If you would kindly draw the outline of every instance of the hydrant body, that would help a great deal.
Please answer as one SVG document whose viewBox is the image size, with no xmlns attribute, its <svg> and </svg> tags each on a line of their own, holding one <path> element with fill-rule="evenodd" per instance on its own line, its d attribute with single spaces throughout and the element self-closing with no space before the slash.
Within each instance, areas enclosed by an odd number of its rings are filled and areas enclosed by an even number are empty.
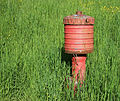
<svg viewBox="0 0 120 101">
<path fill-rule="evenodd" d="M 89 16 L 83 15 L 82 16 L 82 12 L 78 11 L 75 15 L 73 15 L 65 17 L 63 22 L 64 24 L 64 29 L 65 37 L 64 35 L 65 41 L 65 46 L 64 44 L 65 50 L 65 52 L 71 54 L 84 54 L 91 53 L 93 50 L 93 42 L 94 44 L 93 37 L 93 30 L 94 18 Z"/>
<path fill-rule="evenodd" d="M 64 22 L 64 34 L 65 32 L 64 36 L 65 42 L 64 47 L 65 49 L 65 53 L 71 54 L 75 54 L 75 57 L 72 58 L 72 72 L 73 78 L 78 82 L 79 80 L 81 84 L 80 86 L 82 85 L 84 80 L 85 80 L 85 72 L 86 70 L 85 65 L 86 55 L 87 53 L 91 53 L 93 50 L 94 46 L 93 33 L 95 31 L 93 31 L 94 18 L 89 16 L 84 15 L 83 16 L 81 11 L 77 11 L 75 15 L 68 16 L 64 17 L 63 24 Z M 75 87 L 74 85 L 74 89 L 75 91 Z"/>
</svg>

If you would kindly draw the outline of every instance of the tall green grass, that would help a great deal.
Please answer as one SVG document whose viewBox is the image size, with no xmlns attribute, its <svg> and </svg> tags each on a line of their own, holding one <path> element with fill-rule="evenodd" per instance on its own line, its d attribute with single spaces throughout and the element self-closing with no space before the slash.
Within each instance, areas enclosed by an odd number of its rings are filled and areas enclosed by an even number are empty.
<svg viewBox="0 0 120 101">
<path fill-rule="evenodd" d="M 70 101 L 74 100 L 81 101 L 120 101 L 120 5 L 119 7 L 120 1 L 118 0 L 81 0 L 20 0 L 0 0 L 0 101 Z M 81 10 L 85 15 L 89 15 L 95 18 L 94 33 L 94 52 L 87 55 L 86 68 L 86 77 L 85 86 L 79 89 L 79 90 L 74 98 L 73 89 L 66 89 L 64 84 L 65 76 L 70 76 L 71 65 L 71 55 L 64 54 L 64 32 L 63 17 L 67 16 L 76 12 L 76 10 Z"/>
</svg>

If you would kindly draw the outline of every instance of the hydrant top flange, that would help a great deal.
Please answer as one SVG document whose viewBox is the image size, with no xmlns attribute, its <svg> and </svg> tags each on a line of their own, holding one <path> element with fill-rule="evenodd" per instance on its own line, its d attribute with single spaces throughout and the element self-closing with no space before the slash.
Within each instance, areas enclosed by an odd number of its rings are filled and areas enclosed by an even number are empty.
<svg viewBox="0 0 120 101">
<path fill-rule="evenodd" d="M 81 24 L 79 25 L 83 24 L 87 25 L 86 24 L 88 25 L 89 24 L 94 24 L 94 18 L 86 15 L 83 15 L 81 11 L 77 11 L 76 14 L 64 17 L 63 24 Z"/>
</svg>

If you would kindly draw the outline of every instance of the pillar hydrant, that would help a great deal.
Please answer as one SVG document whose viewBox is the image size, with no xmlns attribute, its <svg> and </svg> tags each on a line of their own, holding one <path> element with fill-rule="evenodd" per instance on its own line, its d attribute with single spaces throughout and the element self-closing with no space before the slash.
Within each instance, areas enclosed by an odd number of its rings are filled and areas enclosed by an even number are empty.
<svg viewBox="0 0 120 101">
<path fill-rule="evenodd" d="M 86 58 L 86 54 L 93 52 L 94 44 L 93 34 L 94 30 L 93 28 L 94 22 L 94 18 L 89 16 L 83 15 L 81 11 L 77 11 L 76 14 L 64 17 L 63 24 L 64 22 L 64 34 L 65 32 L 64 37 L 65 42 L 64 45 L 65 53 L 72 54 L 73 54 L 72 61 L 72 75 L 71 79 L 72 81 L 74 77 L 75 82 L 74 80 L 74 92 L 76 88 L 77 87 L 77 83 L 80 82 L 80 88 L 85 80 L 85 76 L 86 68 L 85 64 Z"/>
</svg>

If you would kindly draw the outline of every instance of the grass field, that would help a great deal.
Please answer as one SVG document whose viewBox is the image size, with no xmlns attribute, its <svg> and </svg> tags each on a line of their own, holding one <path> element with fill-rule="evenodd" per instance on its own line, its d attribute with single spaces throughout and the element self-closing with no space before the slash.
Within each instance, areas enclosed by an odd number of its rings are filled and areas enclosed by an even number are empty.
<svg viewBox="0 0 120 101">
<path fill-rule="evenodd" d="M 118 0 L 56 0 L 0 0 L 0 101 L 74 101 L 72 100 L 81 101 L 120 101 L 120 1 Z M 84 14 L 91 16 L 95 18 L 94 33 L 94 52 L 87 55 L 86 68 L 86 77 L 85 86 L 83 87 L 81 92 L 77 91 L 76 97 L 74 97 L 73 90 L 69 89 L 63 88 L 65 77 L 70 75 L 71 65 L 71 55 L 64 54 L 64 31 L 63 18 L 71 14 L 75 14 L 77 10 L 83 11 Z"/>
</svg>

